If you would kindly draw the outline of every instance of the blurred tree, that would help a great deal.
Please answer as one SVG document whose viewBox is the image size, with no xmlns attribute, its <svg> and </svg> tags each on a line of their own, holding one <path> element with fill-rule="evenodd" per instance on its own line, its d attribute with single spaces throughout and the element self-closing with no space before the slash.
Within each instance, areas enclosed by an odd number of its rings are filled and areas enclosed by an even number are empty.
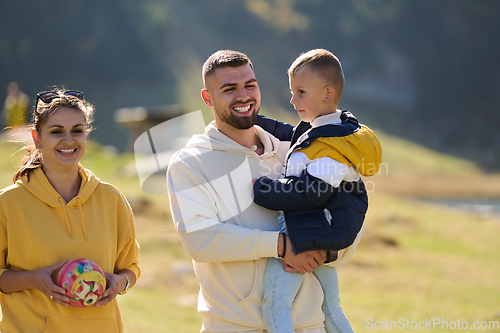
<svg viewBox="0 0 500 333">
<path fill-rule="evenodd" d="M 204 107 L 198 96 L 201 83 L 199 71 L 202 63 L 213 52 L 224 47 L 246 52 L 256 64 L 256 70 L 262 89 L 264 107 L 293 111 L 288 102 L 289 98 L 286 69 L 299 54 L 313 48 L 324 47 L 338 55 L 344 66 L 347 84 L 341 107 L 351 108 L 361 119 L 389 132 L 407 137 L 437 149 L 456 152 L 480 159 L 500 168 L 500 136 L 496 135 L 495 124 L 499 122 L 500 90 L 500 45 L 497 41 L 500 30 L 500 0 L 247 0 L 243 1 L 223 0 L 202 1 L 196 0 L 72 0 L 25 1 L 4 1 L 0 3 L 0 87 L 16 79 L 32 99 L 36 92 L 53 84 L 64 84 L 69 87 L 81 89 L 98 108 L 96 123 L 111 129 L 94 133 L 100 141 L 120 146 L 125 135 L 113 127 L 112 113 L 116 108 L 144 105 L 182 103 L 191 109 Z M 4 92 L 0 88 L 0 99 L 5 99 Z"/>
</svg>

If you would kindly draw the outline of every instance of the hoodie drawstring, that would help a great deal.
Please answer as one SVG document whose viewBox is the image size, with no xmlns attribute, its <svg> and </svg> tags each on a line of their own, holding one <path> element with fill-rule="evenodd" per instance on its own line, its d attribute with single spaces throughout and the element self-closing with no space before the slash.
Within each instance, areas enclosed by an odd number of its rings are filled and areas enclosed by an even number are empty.
<svg viewBox="0 0 500 333">
<path fill-rule="evenodd" d="M 66 222 L 70 237 L 72 237 L 72 230 L 70 225 L 69 218 L 67 214 L 66 207 L 65 209 L 66 204 L 64 200 L 60 197 L 59 196 L 58 200 L 61 204 L 63 208 L 64 213 L 66 220 Z"/>
<path fill-rule="evenodd" d="M 65 201 L 60 197 L 59 196 L 58 200 L 61 204 L 62 205 L 66 221 L 66 222 L 70 237 L 72 237 L 72 230 L 71 228 L 69 219 L 66 208 L 67 205 Z M 79 197 L 77 197 L 78 207 L 80 211 L 80 215 L 82 228 L 85 239 L 86 240 L 88 240 L 84 221 L 83 212 L 82 206 Z"/>
<path fill-rule="evenodd" d="M 88 240 L 87 237 L 87 235 L 84 220 L 82 206 L 80 202 L 80 198 L 78 196 L 77 198 L 78 206 L 80 211 L 81 223 L 83 231 L 84 236 L 86 241 Z"/>
</svg>

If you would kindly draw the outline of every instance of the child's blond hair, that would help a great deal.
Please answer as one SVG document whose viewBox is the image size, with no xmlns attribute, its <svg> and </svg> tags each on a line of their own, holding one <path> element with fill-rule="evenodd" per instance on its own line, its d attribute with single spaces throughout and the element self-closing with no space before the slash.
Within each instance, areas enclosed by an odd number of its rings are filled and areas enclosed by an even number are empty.
<svg viewBox="0 0 500 333">
<path fill-rule="evenodd" d="M 327 81 L 329 85 L 332 85 L 335 90 L 335 100 L 337 105 L 342 97 L 344 86 L 344 76 L 341 64 L 338 58 L 333 54 L 327 50 L 323 49 L 315 49 L 302 54 L 293 62 L 288 71 L 289 77 L 293 77 L 298 73 L 308 68 L 320 75 Z"/>
</svg>

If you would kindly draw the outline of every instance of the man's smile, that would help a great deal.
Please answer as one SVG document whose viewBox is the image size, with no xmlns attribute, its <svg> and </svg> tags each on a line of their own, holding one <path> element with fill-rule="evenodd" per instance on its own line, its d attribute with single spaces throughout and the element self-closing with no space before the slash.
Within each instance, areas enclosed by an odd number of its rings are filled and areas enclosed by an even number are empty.
<svg viewBox="0 0 500 333">
<path fill-rule="evenodd" d="M 245 107 L 235 107 L 232 109 L 240 113 L 249 111 L 251 107 L 251 105 L 249 105 Z"/>
<path fill-rule="evenodd" d="M 231 109 L 236 112 L 240 114 L 246 113 L 253 112 L 253 108 L 255 101 L 250 100 L 245 103 L 236 103 L 232 105 Z"/>
</svg>

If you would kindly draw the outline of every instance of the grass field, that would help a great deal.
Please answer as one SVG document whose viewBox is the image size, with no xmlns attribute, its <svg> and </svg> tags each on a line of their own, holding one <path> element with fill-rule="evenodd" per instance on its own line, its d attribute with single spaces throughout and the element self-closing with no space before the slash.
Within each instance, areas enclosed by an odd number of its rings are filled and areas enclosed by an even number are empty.
<svg viewBox="0 0 500 333">
<path fill-rule="evenodd" d="M 491 215 L 476 215 L 433 204 L 420 199 L 441 197 L 452 198 L 500 198 L 500 176 L 484 173 L 472 163 L 450 156 L 445 156 L 393 137 L 379 133 L 384 151 L 384 164 L 381 174 L 369 179 L 372 190 L 363 238 L 352 260 L 339 270 L 342 305 L 356 332 L 384 332 L 392 329 L 431 332 L 437 331 L 448 332 L 456 331 L 456 325 L 467 325 L 470 331 L 487 332 L 496 330 L 471 329 L 474 324 L 500 323 L 500 287 L 498 280 L 500 273 L 500 217 Z M 191 267 L 191 260 L 182 247 L 176 234 L 169 214 L 167 196 L 149 196 L 140 190 L 139 181 L 133 173 L 133 156 L 129 154 L 118 154 L 90 142 L 83 164 L 93 170 L 98 177 L 119 187 L 128 197 L 136 213 L 137 236 L 141 246 L 141 261 L 142 275 L 136 286 L 119 300 L 127 332 L 198 332 L 202 321 L 196 310 L 198 285 Z M 9 186 L 17 157 L 7 158 L 16 150 L 16 146 L 3 142 L 0 146 L 0 152 L 5 158 L 0 161 L 0 185 Z"/>
</svg>

